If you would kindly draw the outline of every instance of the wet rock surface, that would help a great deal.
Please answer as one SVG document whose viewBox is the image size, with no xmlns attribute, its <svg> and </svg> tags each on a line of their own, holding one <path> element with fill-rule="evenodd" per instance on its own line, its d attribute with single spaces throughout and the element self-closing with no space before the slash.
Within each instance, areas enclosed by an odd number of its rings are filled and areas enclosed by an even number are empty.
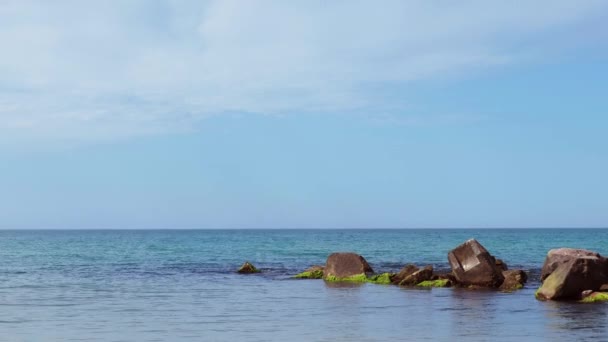
<svg viewBox="0 0 608 342">
<path fill-rule="evenodd" d="M 608 260 L 597 253 L 586 250 L 567 248 L 562 248 L 549 251 L 542 270 L 541 275 L 542 284 L 536 293 L 537 299 L 546 300 L 571 299 L 581 299 L 581 294 L 585 291 L 598 291 L 603 288 L 608 282 Z"/>
<path fill-rule="evenodd" d="M 496 260 L 479 242 L 474 239 L 470 239 L 457 247 L 448 253 L 448 260 L 452 268 L 452 272 L 458 284 L 465 286 L 473 286 L 497 288 L 503 283 L 504 277 L 501 270 L 496 266 Z"/>
<path fill-rule="evenodd" d="M 363 257 L 355 253 L 346 253 L 343 252 L 339 253 L 332 253 L 327 259 L 323 274 L 324 279 L 329 277 L 338 279 L 351 277 L 363 274 L 364 275 L 368 275 L 373 274 L 373 270 L 371 267 Z"/>
<path fill-rule="evenodd" d="M 410 274 L 403 279 L 398 285 L 405 286 L 413 286 L 425 281 L 432 279 L 433 275 L 433 266 L 429 265 L 422 269 L 420 269 Z"/>
<path fill-rule="evenodd" d="M 507 291 L 508 292 L 517 290 L 523 288 L 524 284 L 527 282 L 528 278 L 527 274 L 522 270 L 507 270 L 502 272 L 504 279 L 503 283 L 500 285 L 499 289 L 503 291 Z"/>
<path fill-rule="evenodd" d="M 245 262 L 237 271 L 238 273 L 243 274 L 259 273 L 261 271 L 254 266 L 254 265 L 249 262 Z"/>
</svg>

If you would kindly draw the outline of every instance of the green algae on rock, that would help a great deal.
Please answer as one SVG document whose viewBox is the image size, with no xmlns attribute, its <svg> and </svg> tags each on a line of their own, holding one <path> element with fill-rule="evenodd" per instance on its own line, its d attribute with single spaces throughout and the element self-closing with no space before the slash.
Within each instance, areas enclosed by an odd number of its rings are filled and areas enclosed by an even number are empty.
<svg viewBox="0 0 608 342">
<path fill-rule="evenodd" d="M 608 301 L 608 293 L 604 292 L 594 292 L 587 296 L 579 301 L 579 302 L 583 303 L 587 303 L 604 302 Z"/>
<path fill-rule="evenodd" d="M 378 284 L 391 284 L 391 277 L 394 275 L 390 273 L 382 273 L 382 274 L 371 276 L 372 277 L 368 278 L 368 282 Z"/>
<path fill-rule="evenodd" d="M 416 286 L 423 287 L 450 287 L 452 284 L 450 280 L 448 279 L 438 279 L 436 280 L 429 280 L 418 283 Z"/>
<path fill-rule="evenodd" d="M 321 269 L 316 269 L 318 270 L 309 271 L 305 271 L 298 274 L 294 276 L 294 278 L 303 279 L 322 279 L 323 277 L 323 270 Z"/>
<path fill-rule="evenodd" d="M 254 266 L 254 265 L 249 262 L 245 262 L 238 270 L 237 272 L 243 274 L 260 273 L 261 271 Z"/>
<path fill-rule="evenodd" d="M 385 273 L 369 277 L 364 273 L 359 274 L 355 275 L 349 277 L 339 278 L 332 275 L 331 274 L 323 279 L 328 282 L 345 282 L 364 283 L 387 284 L 391 283 L 390 279 L 391 275 L 390 273 Z"/>
</svg>

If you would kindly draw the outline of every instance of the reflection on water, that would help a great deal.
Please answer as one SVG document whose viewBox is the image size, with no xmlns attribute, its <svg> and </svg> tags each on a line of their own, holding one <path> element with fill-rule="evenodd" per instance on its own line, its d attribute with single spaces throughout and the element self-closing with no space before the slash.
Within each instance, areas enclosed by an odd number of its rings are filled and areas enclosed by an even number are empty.
<svg viewBox="0 0 608 342">
<path fill-rule="evenodd" d="M 607 321 L 608 307 L 602 303 L 586 304 L 571 302 L 547 302 L 545 313 L 549 329 L 557 335 L 562 334 L 567 334 L 572 331 L 581 331 L 581 335 L 587 336 L 589 338 L 598 340 L 608 338 L 608 323 Z"/>
<path fill-rule="evenodd" d="M 367 284 L 363 283 L 349 282 L 335 282 L 323 281 L 323 282 L 327 288 L 334 288 L 338 289 L 345 288 L 359 288 Z"/>
</svg>

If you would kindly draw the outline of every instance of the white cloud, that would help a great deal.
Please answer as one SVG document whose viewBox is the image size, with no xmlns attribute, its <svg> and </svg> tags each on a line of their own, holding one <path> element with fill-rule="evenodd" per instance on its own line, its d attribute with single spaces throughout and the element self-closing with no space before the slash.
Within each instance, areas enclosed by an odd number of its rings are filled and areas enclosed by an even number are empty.
<svg viewBox="0 0 608 342">
<path fill-rule="evenodd" d="M 5 139 L 20 138 L 103 139 L 188 129 L 198 120 L 210 115 L 233 111 L 273 114 L 313 111 L 322 112 L 346 112 L 381 106 L 385 99 L 377 89 L 388 86 L 396 87 L 419 80 L 438 78 L 521 61 L 521 56 L 544 58 L 538 45 L 563 49 L 577 47 L 578 34 L 567 34 L 568 41 L 552 36 L 555 32 L 576 32 L 593 22 L 596 15 L 608 7 L 605 1 L 524 1 L 518 2 L 466 1 L 455 3 L 439 1 L 213 1 L 103 1 L 98 3 L 77 1 L 15 1 L 4 1 L 0 6 L 0 133 Z M 401 105 L 393 102 L 385 104 L 392 108 Z"/>
</svg>

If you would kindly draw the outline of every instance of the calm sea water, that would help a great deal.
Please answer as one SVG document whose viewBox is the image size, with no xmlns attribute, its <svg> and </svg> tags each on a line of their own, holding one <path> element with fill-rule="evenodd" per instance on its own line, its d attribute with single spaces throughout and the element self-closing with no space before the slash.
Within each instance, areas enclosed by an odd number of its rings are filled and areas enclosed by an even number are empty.
<svg viewBox="0 0 608 342">
<path fill-rule="evenodd" d="M 538 285 L 539 270 L 549 249 L 559 247 L 582 247 L 608 255 L 608 230 L 568 229 L 545 229 L 455 230 L 235 230 L 65 231 L 0 231 L 0 341 L 337 341 L 428 340 L 557 341 L 608 340 L 608 304 L 587 305 L 536 301 L 533 294 Z M 510 268 L 522 268 L 529 272 L 531 278 L 525 289 L 511 294 L 495 292 L 454 289 L 414 289 L 369 284 L 338 286 L 318 280 L 295 280 L 289 278 L 312 264 L 322 264 L 332 251 L 352 251 L 363 254 L 376 271 L 398 271 L 405 263 L 432 264 L 439 269 L 448 269 L 446 252 L 471 237 L 476 238 L 494 255 L 506 261 Z M 239 275 L 234 272 L 247 259 L 263 270 L 260 275 Z"/>
</svg>

